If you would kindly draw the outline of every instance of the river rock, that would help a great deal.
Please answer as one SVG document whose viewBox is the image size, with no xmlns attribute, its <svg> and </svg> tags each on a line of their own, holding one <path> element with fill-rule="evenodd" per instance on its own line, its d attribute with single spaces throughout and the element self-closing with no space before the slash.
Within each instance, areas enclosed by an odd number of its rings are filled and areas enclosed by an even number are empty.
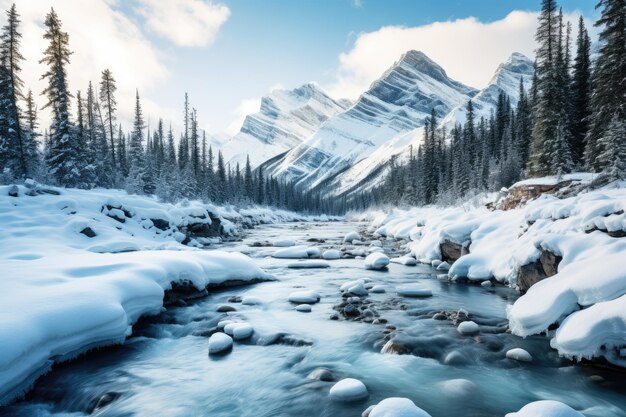
<svg viewBox="0 0 626 417">
<path fill-rule="evenodd" d="M 506 358 L 518 361 L 525 362 L 532 362 L 533 359 L 529 352 L 521 348 L 513 348 L 515 349 L 511 349 L 506 352 Z"/>
<path fill-rule="evenodd" d="M 404 284 L 406 285 L 401 285 L 396 288 L 398 295 L 406 297 L 428 297 L 432 296 L 432 291 L 428 289 L 422 287 L 417 284 Z"/>
<path fill-rule="evenodd" d="M 242 305 L 255 305 L 262 304 L 262 300 L 257 297 L 253 296 L 244 296 L 241 301 Z"/>
<path fill-rule="evenodd" d="M 435 268 L 439 271 L 447 271 L 450 269 L 450 265 L 449 263 L 444 261 L 445 262 L 442 262 Z"/>
<path fill-rule="evenodd" d="M 223 333 L 214 333 L 209 339 L 209 354 L 215 354 L 224 353 L 232 349 L 233 343 L 233 339 L 229 336 Z"/>
<path fill-rule="evenodd" d="M 330 266 L 327 262 L 323 261 L 300 261 L 298 262 L 289 263 L 286 267 L 293 269 L 318 269 L 329 268 Z"/>
<path fill-rule="evenodd" d="M 345 401 L 343 402 L 357 401 L 366 398 L 369 394 L 365 385 L 359 380 L 352 378 L 345 378 L 336 383 L 330 390 L 329 394 L 331 399 L 337 401 Z"/>
<path fill-rule="evenodd" d="M 382 253 L 375 252 L 367 256 L 365 259 L 364 265 L 366 269 L 381 270 L 386 268 L 389 263 L 389 257 Z"/>
<path fill-rule="evenodd" d="M 368 291 L 361 282 L 350 287 L 347 291 L 349 293 L 358 296 L 364 296 L 368 295 Z"/>
<path fill-rule="evenodd" d="M 233 334 L 233 338 L 236 340 L 243 340 L 247 339 L 251 337 L 254 331 L 253 327 L 250 324 L 246 323 L 242 323 L 235 325 L 232 332 Z"/>
<path fill-rule="evenodd" d="M 346 243 L 351 243 L 356 240 L 360 241 L 361 240 L 361 236 L 355 231 L 354 231 L 347 233 L 344 237 L 343 242 Z"/>
<path fill-rule="evenodd" d="M 414 402 L 407 398 L 396 397 L 392 397 L 383 400 L 376 405 L 370 407 L 362 413 L 362 417 L 431 417 L 431 415 L 415 405 Z"/>
<path fill-rule="evenodd" d="M 341 258 L 341 252 L 335 249 L 330 249 L 325 251 L 324 251 L 322 255 L 322 258 L 326 260 L 336 260 Z"/>
<path fill-rule="evenodd" d="M 216 309 L 216 312 L 224 313 L 228 312 L 232 312 L 236 311 L 236 308 L 232 306 L 224 304 L 220 304 Z"/>
<path fill-rule="evenodd" d="M 461 257 L 469 252 L 468 247 L 470 246 L 467 244 L 461 244 L 447 240 L 444 240 L 440 245 L 440 251 L 442 256 L 442 260 L 449 263 L 453 263 Z"/>
<path fill-rule="evenodd" d="M 493 285 L 493 283 L 489 280 L 487 280 L 480 283 L 481 287 L 488 288 L 492 287 Z"/>
<path fill-rule="evenodd" d="M 300 304 L 314 304 L 320 301 L 320 294 L 314 291 L 306 290 L 304 291 L 298 291 L 294 292 L 289 295 L 288 300 L 293 303 Z"/>
<path fill-rule="evenodd" d="M 405 255 L 400 257 L 395 258 L 391 258 L 390 261 L 391 263 L 395 263 L 407 266 L 413 266 L 417 265 L 417 260 L 411 256 Z"/>
<path fill-rule="evenodd" d="M 316 368 L 308 374 L 307 378 L 309 379 L 322 381 L 327 382 L 331 382 L 336 380 L 336 379 L 333 373 L 329 370 L 325 368 Z"/>
<path fill-rule="evenodd" d="M 455 350 L 450 352 L 445 356 L 443 363 L 447 365 L 454 366 L 465 365 L 471 362 L 470 361 L 470 360 L 460 352 Z"/>
<path fill-rule="evenodd" d="M 309 304 L 300 304 L 295 307 L 295 308 L 296 311 L 301 312 L 307 312 L 307 313 L 312 311 L 311 305 Z"/>
<path fill-rule="evenodd" d="M 474 335 L 479 333 L 480 329 L 479 325 L 472 321 L 464 321 L 458 325 L 457 330 L 460 334 L 465 335 Z"/>
</svg>

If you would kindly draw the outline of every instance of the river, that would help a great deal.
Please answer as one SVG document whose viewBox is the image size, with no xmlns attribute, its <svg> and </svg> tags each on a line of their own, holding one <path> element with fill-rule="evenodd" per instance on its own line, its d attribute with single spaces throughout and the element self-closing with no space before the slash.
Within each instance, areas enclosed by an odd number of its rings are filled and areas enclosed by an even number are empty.
<svg viewBox="0 0 626 417">
<path fill-rule="evenodd" d="M 363 225 L 344 222 L 265 225 L 248 231 L 243 241 L 221 245 L 218 249 L 243 252 L 254 258 L 276 281 L 212 292 L 208 297 L 163 311 L 162 315 L 142 320 L 124 345 L 96 350 L 57 367 L 40 379 L 25 399 L 0 410 L 0 416 L 228 416 L 360 416 L 366 407 L 388 397 L 408 397 L 434 417 L 500 417 L 538 399 L 557 399 L 585 412 L 585 416 L 626 417 L 626 373 L 599 366 L 576 365 L 557 356 L 543 335 L 521 339 L 506 332 L 506 308 L 519 296 L 513 289 L 449 283 L 437 279 L 437 272 L 428 265 L 408 266 L 392 263 L 387 271 L 364 270 L 362 259 L 331 260 L 329 269 L 292 269 L 285 267 L 294 261 L 269 258 L 274 248 L 257 247 L 253 243 L 291 238 L 303 243 L 310 239 L 324 239 L 324 243 L 310 243 L 322 247 L 340 248 L 343 235 Z M 385 286 L 386 292 L 366 296 L 385 323 L 377 324 L 342 319 L 330 320 L 334 306 L 342 300 L 339 287 L 343 282 L 362 278 Z M 246 321 L 256 329 L 250 341 L 236 343 L 230 354 L 209 357 L 207 333 L 228 315 Z M 368 388 L 369 398 L 347 404 L 330 400 L 328 393 L 333 383 L 307 378 L 310 372 L 321 367 L 330 370 L 337 379 L 349 377 L 361 380 Z M 444 311 L 452 315 L 462 309 L 483 328 L 478 336 L 460 335 L 451 320 L 433 320 L 433 314 Z M 317 290 L 322 298 L 309 313 L 297 312 L 287 298 L 291 292 L 303 289 Z M 417 282 L 434 293 L 430 298 L 400 298 L 394 290 L 396 285 Z M 523 363 L 504 358 L 506 350 L 519 346 L 533 355 L 533 363 Z M 392 336 L 412 354 L 381 354 L 383 345 Z M 261 304 L 247 305 L 232 301 L 234 297 L 257 297 Z M 237 310 L 229 313 L 216 313 L 217 306 L 228 304 Z M 384 241 L 387 253 L 396 247 L 396 242 Z"/>
</svg>

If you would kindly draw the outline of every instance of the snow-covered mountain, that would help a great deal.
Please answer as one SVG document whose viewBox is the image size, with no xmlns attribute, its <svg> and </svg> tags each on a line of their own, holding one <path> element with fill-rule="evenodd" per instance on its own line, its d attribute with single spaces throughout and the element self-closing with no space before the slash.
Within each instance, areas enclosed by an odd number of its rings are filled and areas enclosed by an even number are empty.
<svg viewBox="0 0 626 417">
<path fill-rule="evenodd" d="M 477 121 L 482 117 L 489 118 L 491 113 L 496 107 L 499 95 L 502 91 L 507 94 L 513 107 L 515 107 L 519 98 L 519 89 L 520 79 L 523 80 L 525 90 L 529 95 L 534 72 L 533 60 L 520 53 L 513 53 L 506 62 L 502 63 L 498 68 L 487 86 L 482 90 L 472 99 Z M 446 116 L 441 123 L 448 128 L 453 127 L 456 122 L 465 123 L 466 103 L 462 103 Z"/>
<path fill-rule="evenodd" d="M 406 53 L 365 92 L 351 108 L 331 118 L 313 135 L 280 158 L 267 165 L 274 174 L 313 188 L 324 184 L 343 171 L 348 170 L 360 161 L 368 157 L 382 145 L 398 135 L 422 126 L 433 109 L 439 117 L 443 117 L 450 112 L 452 108 L 474 96 L 477 91 L 449 78 L 443 69 L 421 52 L 412 50 Z"/>
<path fill-rule="evenodd" d="M 267 160 L 292 149 L 314 133 L 327 119 L 345 110 L 351 104 L 347 100 L 334 100 L 318 86 L 312 82 L 292 90 L 273 90 L 269 95 L 262 98 L 259 112 L 246 116 L 240 131 L 221 147 L 226 161 L 232 165 L 239 163 L 243 166 L 246 160 L 246 156 L 250 155 L 251 165 L 256 166 Z"/>
<path fill-rule="evenodd" d="M 415 151 L 423 139 L 423 128 L 419 127 L 409 132 L 399 134 L 383 144 L 370 155 L 335 177 L 327 185 L 329 190 L 336 194 L 342 194 L 352 191 L 369 189 L 379 184 L 385 177 L 392 157 L 397 157 L 399 162 L 408 160 L 411 145 Z M 519 97 L 519 84 L 521 78 L 528 93 L 531 86 L 533 75 L 533 62 L 523 54 L 513 53 L 506 62 L 500 65 L 495 72 L 488 85 L 472 98 L 477 117 L 490 117 L 491 112 L 495 110 L 500 92 L 507 94 L 513 106 L 517 104 Z M 466 105 L 469 98 L 465 98 L 443 118 L 442 123 L 449 129 L 457 122 L 464 123 Z"/>
</svg>

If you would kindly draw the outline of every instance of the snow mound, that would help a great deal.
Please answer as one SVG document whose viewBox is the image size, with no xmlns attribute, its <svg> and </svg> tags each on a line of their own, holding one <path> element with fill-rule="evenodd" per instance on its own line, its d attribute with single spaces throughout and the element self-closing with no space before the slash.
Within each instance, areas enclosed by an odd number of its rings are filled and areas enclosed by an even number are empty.
<svg viewBox="0 0 626 417">
<path fill-rule="evenodd" d="M 8 197 L 6 187 L 0 187 L 0 266 L 2 270 L 0 281 L 0 403 L 5 403 L 27 390 L 37 377 L 49 370 L 53 363 L 70 359 L 94 347 L 122 343 L 132 332 L 132 326 L 140 317 L 161 312 L 167 290 L 181 286 L 202 294 L 210 287 L 233 283 L 253 282 L 271 278 L 249 258 L 242 254 L 217 251 L 201 251 L 180 243 L 175 234 L 193 225 L 196 230 L 210 232 L 205 226 L 218 223 L 214 212 L 198 202 L 185 205 L 162 204 L 150 197 L 132 196 L 116 190 L 87 190 L 57 189 L 58 194 L 25 195 L 26 190 L 21 186 L 19 197 Z M 123 248 L 131 252 L 117 252 Z M 229 222 L 220 220 L 222 226 Z"/>
<path fill-rule="evenodd" d="M 337 250 L 333 249 L 329 249 L 329 250 L 324 251 L 322 255 L 322 258 L 326 260 L 336 260 L 341 258 L 341 252 Z"/>
<path fill-rule="evenodd" d="M 533 359 L 529 352 L 521 348 L 513 348 L 515 349 L 511 349 L 506 352 L 506 358 L 518 361 L 525 362 L 532 362 Z"/>
<path fill-rule="evenodd" d="M 525 406 L 517 412 L 513 413 L 509 413 L 504 417 L 584 417 L 583 414 L 560 402 L 551 400 L 543 400 L 530 403 Z"/>
<path fill-rule="evenodd" d="M 304 290 L 306 291 L 297 291 L 292 293 L 288 296 L 288 300 L 293 303 L 300 304 L 314 304 L 320 301 L 320 296 L 318 292 L 312 291 Z"/>
<path fill-rule="evenodd" d="M 224 353 L 232 349 L 233 345 L 233 339 L 225 333 L 215 333 L 209 337 L 209 354 L 215 354 Z"/>
<path fill-rule="evenodd" d="M 408 398 L 392 397 L 383 400 L 373 407 L 367 416 L 368 417 L 432 417 L 426 412 L 418 407 Z"/>
</svg>

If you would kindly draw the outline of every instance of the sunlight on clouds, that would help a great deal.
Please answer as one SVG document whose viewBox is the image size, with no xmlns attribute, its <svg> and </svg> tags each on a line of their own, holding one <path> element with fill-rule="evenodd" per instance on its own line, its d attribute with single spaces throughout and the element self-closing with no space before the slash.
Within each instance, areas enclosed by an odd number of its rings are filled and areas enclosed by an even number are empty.
<svg viewBox="0 0 626 417">
<path fill-rule="evenodd" d="M 222 4 L 215 4 L 211 1 L 199 0 L 138 0 L 141 4 L 137 10 L 146 20 L 146 25 L 151 31 L 181 47 L 200 47 L 209 45 L 213 42 L 220 28 L 230 16 L 230 9 Z"/>
<path fill-rule="evenodd" d="M 537 23 L 537 13 L 521 11 L 513 11 L 501 20 L 488 23 L 481 22 L 474 17 L 442 22 L 437 22 L 417 27 L 387 26 L 373 32 L 359 34 L 351 50 L 341 54 L 335 82 L 327 88 L 335 98 L 347 97 L 355 99 L 377 79 L 408 50 L 415 49 L 423 52 L 445 69 L 449 76 L 472 87 L 483 88 L 488 82 L 499 64 L 507 60 L 512 52 L 521 52 L 532 59 L 535 47 L 534 35 Z M 566 17 L 573 22 L 575 31 L 578 14 L 571 14 Z"/>
</svg>

